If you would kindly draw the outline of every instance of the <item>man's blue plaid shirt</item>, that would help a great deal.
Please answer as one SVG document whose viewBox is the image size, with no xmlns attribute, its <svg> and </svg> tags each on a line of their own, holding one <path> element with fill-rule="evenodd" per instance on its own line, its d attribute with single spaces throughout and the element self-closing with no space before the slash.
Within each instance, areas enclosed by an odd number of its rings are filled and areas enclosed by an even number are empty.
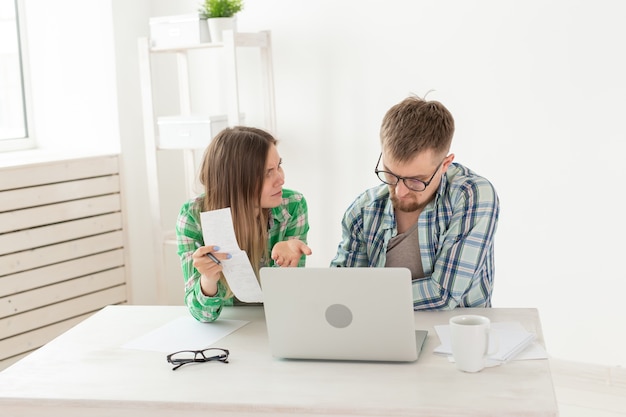
<svg viewBox="0 0 626 417">
<path fill-rule="evenodd" d="M 413 281 L 413 297 L 414 309 L 452 309 L 456 307 L 490 307 L 494 276 L 494 239 L 499 213 L 499 201 L 496 191 L 490 182 L 462 165 L 453 162 L 446 171 L 434 199 L 426 206 L 420 215 L 418 228 L 420 247 L 420 254 L 425 277 Z M 387 246 L 391 238 L 398 235 L 393 208 L 387 185 L 383 184 L 365 191 L 353 202 L 345 213 L 342 223 L 342 240 L 339 245 L 336 257 L 331 261 L 331 266 L 354 267 L 385 267 Z"/>
</svg>

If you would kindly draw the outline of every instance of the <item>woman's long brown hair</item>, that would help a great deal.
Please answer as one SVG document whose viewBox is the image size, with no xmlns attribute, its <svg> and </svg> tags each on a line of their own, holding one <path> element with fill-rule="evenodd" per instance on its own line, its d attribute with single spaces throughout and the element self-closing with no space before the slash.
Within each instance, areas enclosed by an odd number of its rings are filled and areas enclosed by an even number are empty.
<svg viewBox="0 0 626 417">
<path fill-rule="evenodd" d="M 265 166 L 270 147 L 278 142 L 270 133 L 252 127 L 236 126 L 223 130 L 215 136 L 205 151 L 200 174 L 200 181 L 206 191 L 202 210 L 207 211 L 230 207 L 233 220 L 234 231 L 240 248 L 245 251 L 257 276 L 260 266 L 267 261 L 267 230 L 269 210 L 260 208 L 261 195 L 265 173 Z M 221 280 L 228 290 L 227 297 L 233 295 L 222 275 Z M 208 244 L 220 242 L 204 242 Z"/>
</svg>

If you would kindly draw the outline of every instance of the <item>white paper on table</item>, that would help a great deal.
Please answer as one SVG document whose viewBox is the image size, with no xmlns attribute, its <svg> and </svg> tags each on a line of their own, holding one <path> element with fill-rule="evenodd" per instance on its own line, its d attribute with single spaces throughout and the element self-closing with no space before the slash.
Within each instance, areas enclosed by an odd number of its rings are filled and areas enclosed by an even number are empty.
<svg viewBox="0 0 626 417">
<path fill-rule="evenodd" d="M 222 338 L 250 322 L 247 321 L 226 319 L 222 319 L 209 323 L 199 322 L 189 315 L 171 321 L 150 332 L 136 338 L 122 345 L 123 348 L 154 351 L 166 353 L 171 353 L 183 350 L 200 350 L 212 345 Z"/>
<path fill-rule="evenodd" d="M 218 245 L 220 248 L 220 252 L 225 252 L 230 254 L 232 258 L 222 261 L 223 272 L 227 282 L 233 293 L 238 299 L 244 302 L 262 302 L 263 300 L 261 288 L 250 262 L 245 252 L 240 249 L 235 235 L 230 207 L 201 213 L 201 220 L 204 242 L 208 244 Z"/>
<path fill-rule="evenodd" d="M 504 363 L 510 360 L 543 359 L 547 358 L 547 354 L 541 345 L 535 341 L 535 335 L 525 330 L 521 323 L 517 322 L 491 322 L 490 345 L 497 346 L 497 351 L 488 356 L 488 361 L 495 365 Z M 436 325 L 435 329 L 440 340 L 441 345 L 434 349 L 434 353 L 449 355 L 452 362 L 452 356 L 450 332 L 450 325 Z"/>
<path fill-rule="evenodd" d="M 533 341 L 533 342 L 529 344 L 526 348 L 516 355 L 512 360 L 527 360 L 546 359 L 548 358 L 548 354 L 543 346 L 537 341 Z"/>
</svg>

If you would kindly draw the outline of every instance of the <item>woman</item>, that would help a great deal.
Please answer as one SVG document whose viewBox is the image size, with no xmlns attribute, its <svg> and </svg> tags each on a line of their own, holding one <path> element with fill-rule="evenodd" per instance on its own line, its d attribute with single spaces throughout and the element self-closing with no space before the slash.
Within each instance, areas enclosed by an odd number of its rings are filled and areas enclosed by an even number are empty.
<svg viewBox="0 0 626 417">
<path fill-rule="evenodd" d="M 305 244 L 309 226 L 306 200 L 302 194 L 282 188 L 284 181 L 282 162 L 276 147 L 277 141 L 272 135 L 260 129 L 249 127 L 238 126 L 223 130 L 212 140 L 205 152 L 201 169 L 200 180 L 205 189 L 203 194 L 185 203 L 180 210 L 176 227 L 178 247 L 185 283 L 185 301 L 193 317 L 200 321 L 211 322 L 218 318 L 223 306 L 237 303 L 222 273 L 222 266 L 206 255 L 211 254 L 221 262 L 227 262 L 230 255 L 219 251 L 219 242 L 204 242 L 200 218 L 201 212 L 230 207 L 235 234 L 240 248 L 245 251 L 257 276 L 260 268 L 266 266 L 281 266 L 286 267 L 305 266 L 305 255 L 311 255 L 311 249 Z"/>
</svg>

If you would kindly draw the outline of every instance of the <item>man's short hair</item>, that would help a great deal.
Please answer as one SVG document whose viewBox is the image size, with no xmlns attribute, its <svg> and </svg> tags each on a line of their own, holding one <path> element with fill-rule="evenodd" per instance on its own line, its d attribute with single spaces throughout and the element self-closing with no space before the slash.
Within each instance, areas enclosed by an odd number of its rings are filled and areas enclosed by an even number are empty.
<svg viewBox="0 0 626 417">
<path fill-rule="evenodd" d="M 447 154 L 450 148 L 454 130 L 454 120 L 451 114 L 444 105 L 437 101 L 428 101 L 416 96 L 411 96 L 390 108 L 384 116 L 380 131 L 380 138 L 382 147 L 389 157 L 399 162 L 407 162 L 417 154 L 426 150 L 432 150 L 436 153 Z"/>
</svg>

